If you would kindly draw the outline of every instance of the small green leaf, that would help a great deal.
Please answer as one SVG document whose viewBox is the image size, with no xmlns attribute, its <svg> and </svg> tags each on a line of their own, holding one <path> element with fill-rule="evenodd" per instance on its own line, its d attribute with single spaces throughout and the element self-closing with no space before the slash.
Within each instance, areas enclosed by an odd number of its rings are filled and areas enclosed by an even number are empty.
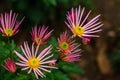
<svg viewBox="0 0 120 80">
<path fill-rule="evenodd" d="M 14 41 L 13 39 L 10 45 L 11 51 L 13 51 L 15 49 L 16 45 L 14 42 Z"/>
<path fill-rule="evenodd" d="M 56 0 L 48 0 L 50 3 L 51 4 L 54 6 L 56 6 L 57 3 Z"/>
<path fill-rule="evenodd" d="M 20 74 L 18 75 L 13 79 L 11 80 L 28 80 L 28 75 Z"/>
<path fill-rule="evenodd" d="M 57 1 L 55 0 L 43 0 L 46 5 L 50 6 L 51 5 L 56 6 L 57 5 Z"/>
<path fill-rule="evenodd" d="M 61 62 L 58 63 L 58 66 L 65 72 L 69 74 L 84 74 L 84 70 L 77 65 L 72 63 L 69 63 L 61 61 Z"/>
<path fill-rule="evenodd" d="M 30 20 L 34 22 L 35 23 L 39 23 L 40 20 L 43 16 L 43 14 L 38 10 L 34 8 L 30 9 L 28 9 L 28 13 L 27 13 Z"/>
<path fill-rule="evenodd" d="M 55 80 L 70 80 L 68 76 L 62 72 L 57 70 L 57 71 L 54 72 L 54 74 Z"/>
<path fill-rule="evenodd" d="M 56 48 L 58 45 L 58 43 L 56 39 L 54 38 L 56 37 L 51 37 L 50 44 L 54 47 Z"/>
</svg>

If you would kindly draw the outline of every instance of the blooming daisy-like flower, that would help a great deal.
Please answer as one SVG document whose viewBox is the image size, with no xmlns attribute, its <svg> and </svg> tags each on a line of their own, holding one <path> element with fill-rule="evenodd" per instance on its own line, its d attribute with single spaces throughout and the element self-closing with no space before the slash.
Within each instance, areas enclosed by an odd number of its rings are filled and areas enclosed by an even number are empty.
<svg viewBox="0 0 120 80">
<path fill-rule="evenodd" d="M 33 26 L 35 27 L 33 28 L 31 33 L 33 42 L 37 44 L 40 43 L 41 44 L 45 44 L 47 39 L 52 35 L 50 34 L 54 31 L 52 30 L 49 32 L 47 31 L 48 29 L 49 28 L 44 26 L 44 25 L 41 27 L 37 28 L 37 26 Z"/>
<path fill-rule="evenodd" d="M 1 14 L 0 18 L 0 22 L 2 27 L 0 27 L 0 31 L 3 35 L 4 36 L 10 37 L 18 33 L 19 29 L 18 31 L 18 28 L 24 19 L 23 17 L 21 21 L 17 21 L 16 19 L 17 19 L 18 14 L 14 13 L 13 14 L 11 9 L 10 13 Z"/>
<path fill-rule="evenodd" d="M 79 49 L 77 48 L 81 45 L 79 45 L 77 46 L 71 50 L 71 53 L 69 53 L 61 52 L 60 55 L 61 60 L 68 62 L 74 63 L 73 62 L 79 61 L 81 55 L 80 52 L 81 49 Z"/>
<path fill-rule="evenodd" d="M 89 21 L 87 23 L 87 19 L 91 12 L 90 10 L 84 19 L 83 17 L 83 13 L 84 15 L 85 8 L 82 8 L 81 10 L 80 5 L 78 10 L 77 8 L 75 9 L 71 8 L 73 9 L 69 12 L 68 11 L 67 18 L 68 22 L 65 22 L 72 32 L 74 37 L 77 36 L 81 37 L 79 38 L 93 37 L 99 37 L 99 35 L 94 34 L 101 31 L 100 27 L 101 29 L 101 26 L 103 26 L 102 22 L 100 22 L 98 21 L 100 16 L 101 15 L 98 15 Z"/>
<path fill-rule="evenodd" d="M 16 66 L 13 59 L 11 58 L 9 58 L 5 60 L 5 65 L 2 65 L 4 68 L 10 72 L 14 73 L 16 70 Z"/>
<path fill-rule="evenodd" d="M 39 48 L 39 46 L 40 44 L 37 45 L 36 49 L 34 49 L 34 43 L 32 44 L 32 48 L 30 49 L 27 42 L 26 43 L 25 41 L 24 46 L 25 47 L 21 46 L 21 49 L 24 54 L 24 56 L 22 56 L 19 52 L 15 51 L 14 50 L 15 54 L 22 60 L 18 60 L 20 61 L 16 63 L 17 65 L 25 67 L 21 69 L 24 70 L 29 69 L 28 74 L 31 73 L 32 69 L 34 73 L 37 79 L 38 79 L 38 75 L 39 76 L 43 77 L 41 78 L 46 77 L 42 72 L 43 71 L 48 72 L 52 72 L 46 68 L 55 68 L 55 69 L 57 68 L 53 66 L 49 66 L 49 62 L 50 63 L 54 61 L 49 59 L 53 56 L 53 54 L 49 55 L 51 51 L 52 47 L 50 46 L 46 48 L 40 53 L 38 52 Z"/>
<path fill-rule="evenodd" d="M 72 49 L 73 49 L 75 45 L 75 41 L 71 40 L 73 39 L 69 37 L 67 33 L 67 31 L 65 32 L 63 32 L 58 39 L 58 45 L 59 43 L 58 51 L 61 51 L 66 53 L 70 53 Z"/>
</svg>

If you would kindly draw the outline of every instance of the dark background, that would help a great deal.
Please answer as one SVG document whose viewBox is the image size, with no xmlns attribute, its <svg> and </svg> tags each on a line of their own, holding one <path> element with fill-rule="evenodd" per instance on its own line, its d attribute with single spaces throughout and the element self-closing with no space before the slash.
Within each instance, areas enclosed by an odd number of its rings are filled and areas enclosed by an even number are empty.
<svg viewBox="0 0 120 80">
<path fill-rule="evenodd" d="M 44 25 L 51 27 L 49 28 L 54 30 L 53 36 L 58 37 L 61 32 L 66 31 L 64 30 L 70 31 L 64 22 L 66 19 L 66 13 L 73 7 L 78 7 L 80 4 L 82 7 L 86 7 L 86 12 L 87 12 L 92 9 L 92 13 L 90 17 L 88 18 L 90 19 L 97 15 L 97 14 L 101 14 L 101 20 L 103 21 L 104 25 L 102 28 L 104 30 L 100 33 L 101 37 L 96 39 L 93 39 L 89 45 L 82 45 L 83 49 L 85 49 L 85 51 L 82 55 L 79 65 L 85 70 L 85 74 L 79 75 L 71 75 L 71 80 L 120 80 L 120 0 L 0 0 L 0 13 L 7 12 L 9 12 L 10 10 L 14 10 L 12 11 L 19 13 L 19 18 L 21 18 L 24 16 L 26 17 L 21 26 L 20 27 L 20 33 L 15 36 L 14 38 L 16 43 L 19 45 L 23 43 L 23 41 L 28 40 L 30 41 L 30 37 L 31 37 L 29 32 L 30 32 L 33 26 L 37 24 L 41 26 Z M 78 41 L 80 40 L 79 38 Z"/>
</svg>

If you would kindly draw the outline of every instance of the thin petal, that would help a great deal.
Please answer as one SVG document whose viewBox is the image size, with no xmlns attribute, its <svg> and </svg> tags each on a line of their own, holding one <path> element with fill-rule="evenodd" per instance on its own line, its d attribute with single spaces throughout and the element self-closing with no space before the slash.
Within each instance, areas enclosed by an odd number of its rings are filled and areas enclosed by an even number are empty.
<svg viewBox="0 0 120 80">
<path fill-rule="evenodd" d="M 27 62 L 27 59 L 26 59 L 20 54 L 16 51 L 14 49 L 14 53 L 21 59 L 26 62 Z"/>
</svg>

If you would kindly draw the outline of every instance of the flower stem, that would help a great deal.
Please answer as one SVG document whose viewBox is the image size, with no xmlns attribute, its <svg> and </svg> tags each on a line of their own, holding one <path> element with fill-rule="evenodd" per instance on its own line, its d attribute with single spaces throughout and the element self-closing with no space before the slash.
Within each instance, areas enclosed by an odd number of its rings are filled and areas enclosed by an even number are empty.
<svg viewBox="0 0 120 80">
<path fill-rule="evenodd" d="M 10 43 L 10 38 L 8 37 L 7 36 L 8 44 Z"/>
</svg>

